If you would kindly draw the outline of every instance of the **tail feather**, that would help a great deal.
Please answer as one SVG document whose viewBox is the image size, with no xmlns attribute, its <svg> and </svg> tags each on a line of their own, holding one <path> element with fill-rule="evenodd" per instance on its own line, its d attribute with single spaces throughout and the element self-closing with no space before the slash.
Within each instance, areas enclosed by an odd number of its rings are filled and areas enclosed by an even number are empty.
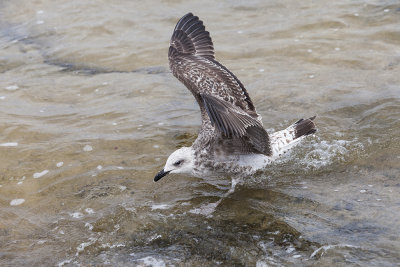
<svg viewBox="0 0 400 267">
<path fill-rule="evenodd" d="M 280 156 L 288 151 L 302 140 L 306 136 L 315 133 L 317 130 L 313 121 L 316 116 L 314 116 L 308 119 L 301 119 L 292 125 L 285 129 L 274 133 L 270 136 L 272 152 L 275 158 Z"/>
<path fill-rule="evenodd" d="M 301 119 L 294 124 L 295 128 L 295 139 L 299 138 L 300 137 L 312 134 L 316 132 L 316 130 L 315 125 L 313 121 L 316 117 L 317 116 L 314 116 L 308 119 Z"/>
</svg>

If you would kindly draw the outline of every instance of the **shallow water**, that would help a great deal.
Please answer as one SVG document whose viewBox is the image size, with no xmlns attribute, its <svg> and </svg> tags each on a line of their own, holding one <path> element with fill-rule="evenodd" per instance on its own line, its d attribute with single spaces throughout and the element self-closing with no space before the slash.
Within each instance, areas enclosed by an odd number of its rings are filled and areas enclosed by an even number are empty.
<svg viewBox="0 0 400 267">
<path fill-rule="evenodd" d="M 37 1 L 3 0 L 0 4 L 0 213 L 0 265 L 48 265 L 71 266 L 88 264 L 158 266 L 182 265 L 205 266 L 223 265 L 274 266 L 301 265 L 330 266 L 396 266 L 400 260 L 400 145 L 400 5 L 397 1 L 235 1 L 231 2 L 155 1 L 141 3 L 134 1 Z M 169 72 L 166 55 L 170 36 L 177 20 L 189 10 L 201 17 L 213 38 L 217 58 L 242 80 L 270 132 L 281 129 L 300 118 L 317 114 L 318 132 L 264 172 L 241 179 L 233 190 L 230 177 L 211 177 L 197 178 L 171 175 L 156 183 L 152 182 L 155 173 L 162 168 L 167 157 L 177 147 L 190 144 L 196 137 L 200 122 L 198 108 L 192 96 Z"/>
</svg>

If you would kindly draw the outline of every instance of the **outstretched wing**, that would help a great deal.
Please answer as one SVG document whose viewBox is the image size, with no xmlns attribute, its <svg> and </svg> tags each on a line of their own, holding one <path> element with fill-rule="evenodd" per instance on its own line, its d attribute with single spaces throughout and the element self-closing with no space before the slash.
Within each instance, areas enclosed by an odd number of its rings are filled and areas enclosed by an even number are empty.
<svg viewBox="0 0 400 267">
<path fill-rule="evenodd" d="M 261 118 L 257 113 L 253 104 L 245 88 L 236 76 L 216 60 L 215 61 L 213 45 L 209 32 L 205 30 L 203 23 L 199 18 L 190 13 L 180 19 L 175 28 L 170 42 L 170 46 L 168 55 L 170 68 L 174 76 L 178 78 L 194 95 L 203 112 L 204 110 L 200 94 L 205 94 L 212 95 L 231 103 L 261 122 Z M 207 119 L 202 115 L 203 120 Z"/>
<path fill-rule="evenodd" d="M 244 148 L 249 152 L 256 152 L 271 155 L 269 136 L 262 126 L 261 116 L 258 115 L 252 102 L 245 88 L 236 76 L 220 63 L 215 60 L 213 45 L 209 32 L 206 31 L 202 21 L 191 13 L 189 13 L 180 19 L 175 28 L 170 43 L 168 55 L 170 68 L 174 76 L 178 78 L 192 93 L 197 101 L 200 107 L 202 118 L 202 131 L 214 126 L 218 134 L 218 138 L 222 141 L 234 144 L 230 147 L 235 147 L 235 144 L 240 144 L 236 150 Z"/>
</svg>

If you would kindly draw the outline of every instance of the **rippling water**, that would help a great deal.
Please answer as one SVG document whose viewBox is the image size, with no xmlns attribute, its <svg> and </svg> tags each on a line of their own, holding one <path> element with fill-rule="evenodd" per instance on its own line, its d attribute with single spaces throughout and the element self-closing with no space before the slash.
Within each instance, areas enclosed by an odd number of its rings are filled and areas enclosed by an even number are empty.
<svg viewBox="0 0 400 267">
<path fill-rule="evenodd" d="M 213 266 L 354 265 L 397 266 L 400 256 L 400 6 L 399 1 L 230 1 L 215 3 L 211 1 L 98 1 L 2 0 L 0 4 L 0 238 L 0 265 L 49 265 L 70 266 L 92 264 L 157 266 L 174 265 Z M 155 183 L 151 180 L 173 150 L 194 140 L 200 125 L 198 107 L 190 93 L 169 72 L 167 62 L 168 41 L 177 20 L 190 11 L 201 17 L 213 38 L 217 59 L 235 73 L 245 84 L 268 130 L 279 130 L 300 118 L 317 114 L 318 132 L 284 158 L 273 164 L 265 172 L 238 180 L 235 189 L 231 188 L 231 177 L 206 177 L 202 179 L 175 175 Z"/>
</svg>

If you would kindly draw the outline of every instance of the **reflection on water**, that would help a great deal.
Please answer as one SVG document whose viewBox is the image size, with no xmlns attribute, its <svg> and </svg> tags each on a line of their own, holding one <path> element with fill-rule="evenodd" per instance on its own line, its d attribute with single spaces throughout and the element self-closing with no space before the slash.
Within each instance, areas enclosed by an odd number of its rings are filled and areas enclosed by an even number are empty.
<svg viewBox="0 0 400 267">
<path fill-rule="evenodd" d="M 150 266 L 183 265 L 208 266 L 219 265 L 279 266 L 292 265 L 379 265 L 394 266 L 399 263 L 400 175 L 400 63 L 399 4 L 392 1 L 337 1 L 331 2 L 299 1 L 239 1 L 220 3 L 157 1 L 139 3 L 135 1 L 48 1 L 5 0 L 0 3 L 0 207 L 0 265 L 51 265 L 68 266 L 94 264 L 120 266 L 133 265 Z M 177 20 L 190 10 L 201 17 L 213 37 L 217 58 L 240 78 L 247 88 L 268 129 L 277 130 L 300 118 L 317 114 L 318 133 L 264 171 L 251 177 L 241 177 L 233 188 L 230 177 L 206 177 L 202 179 L 175 175 L 154 184 L 152 178 L 174 148 L 190 144 L 195 139 L 200 123 L 197 105 L 191 95 L 168 71 L 166 56 L 169 38 Z"/>
</svg>

